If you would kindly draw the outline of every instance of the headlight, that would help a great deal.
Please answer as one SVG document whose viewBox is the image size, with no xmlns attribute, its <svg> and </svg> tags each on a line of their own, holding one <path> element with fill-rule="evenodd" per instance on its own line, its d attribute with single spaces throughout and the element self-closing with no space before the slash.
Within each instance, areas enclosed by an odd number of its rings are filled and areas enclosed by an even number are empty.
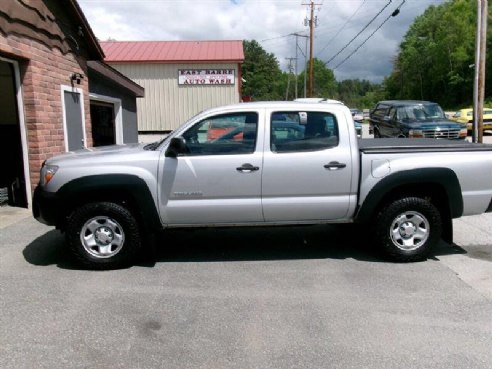
<svg viewBox="0 0 492 369">
<path fill-rule="evenodd" d="M 465 127 L 466 128 L 461 128 L 459 133 L 459 137 L 462 138 L 466 138 L 467 136 L 467 128 Z"/>
<path fill-rule="evenodd" d="M 413 129 L 415 130 L 409 130 L 409 134 L 408 137 L 411 138 L 422 138 L 424 137 L 423 132 L 422 130 L 417 130 Z"/>
<path fill-rule="evenodd" d="M 52 165 L 44 165 L 41 170 L 41 181 L 40 181 L 43 186 L 49 183 L 56 173 L 58 169 L 58 166 Z"/>
</svg>

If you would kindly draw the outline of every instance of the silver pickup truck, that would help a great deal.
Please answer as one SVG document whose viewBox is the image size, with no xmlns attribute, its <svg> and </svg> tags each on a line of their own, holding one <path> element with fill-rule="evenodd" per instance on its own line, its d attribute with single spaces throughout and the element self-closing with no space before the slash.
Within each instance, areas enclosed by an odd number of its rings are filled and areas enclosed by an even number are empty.
<svg viewBox="0 0 492 369">
<path fill-rule="evenodd" d="M 130 265 L 152 234 L 165 228 L 316 224 L 325 223 L 360 223 L 368 226 L 373 240 L 392 260 L 405 262 L 425 259 L 440 239 L 452 242 L 452 218 L 492 211 L 492 145 L 476 144 L 429 139 L 399 139 L 357 140 L 350 110 L 342 104 L 289 102 L 264 102 L 233 105 L 207 110 L 192 118 L 162 141 L 145 145 L 110 146 L 66 153 L 47 160 L 42 167 L 40 184 L 34 192 L 33 214 L 40 222 L 55 226 L 66 233 L 67 243 L 77 258 L 88 268 L 107 269 Z"/>
</svg>

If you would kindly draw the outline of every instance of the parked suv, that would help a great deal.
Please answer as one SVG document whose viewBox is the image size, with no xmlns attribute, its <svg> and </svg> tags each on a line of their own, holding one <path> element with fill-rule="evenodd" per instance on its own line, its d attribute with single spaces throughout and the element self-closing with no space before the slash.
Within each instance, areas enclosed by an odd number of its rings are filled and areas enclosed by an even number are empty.
<svg viewBox="0 0 492 369">
<path fill-rule="evenodd" d="M 442 109 L 437 103 L 426 101 L 400 100 L 391 100 L 378 102 L 375 107 L 370 113 L 370 121 L 374 134 L 374 138 L 387 137 L 428 138 L 447 139 L 465 139 L 467 135 L 467 130 L 466 125 L 456 122 L 447 119 Z"/>
</svg>

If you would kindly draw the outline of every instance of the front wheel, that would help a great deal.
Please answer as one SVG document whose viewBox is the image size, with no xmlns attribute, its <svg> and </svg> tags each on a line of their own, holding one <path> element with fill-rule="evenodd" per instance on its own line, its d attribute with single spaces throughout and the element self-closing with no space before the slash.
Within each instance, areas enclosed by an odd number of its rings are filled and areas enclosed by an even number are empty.
<svg viewBox="0 0 492 369">
<path fill-rule="evenodd" d="M 408 197 L 397 200 L 389 204 L 380 211 L 376 219 L 375 227 L 376 231 L 375 236 L 377 244 L 381 247 L 386 256 L 395 261 L 404 262 L 412 262 L 426 259 L 429 254 L 439 241 L 441 237 L 442 229 L 442 222 L 439 210 L 431 203 L 421 198 L 413 197 Z"/>
<path fill-rule="evenodd" d="M 130 265 L 140 247 L 140 234 L 137 222 L 131 213 L 125 208 L 118 204 L 107 202 L 98 202 L 84 205 L 74 211 L 68 219 L 66 234 L 67 243 L 78 260 L 86 267 L 90 269 L 115 269 Z"/>
</svg>

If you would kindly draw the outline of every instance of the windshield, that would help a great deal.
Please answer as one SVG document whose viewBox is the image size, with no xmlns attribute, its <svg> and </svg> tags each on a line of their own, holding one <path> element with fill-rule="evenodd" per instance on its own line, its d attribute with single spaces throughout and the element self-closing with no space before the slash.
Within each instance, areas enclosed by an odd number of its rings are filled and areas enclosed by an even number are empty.
<svg viewBox="0 0 492 369">
<path fill-rule="evenodd" d="M 405 120 L 416 120 L 423 121 L 439 119 L 445 119 L 445 115 L 441 107 L 437 104 L 419 104 L 415 105 L 411 105 L 398 108 L 397 112 L 398 116 L 398 119 Z"/>
</svg>

